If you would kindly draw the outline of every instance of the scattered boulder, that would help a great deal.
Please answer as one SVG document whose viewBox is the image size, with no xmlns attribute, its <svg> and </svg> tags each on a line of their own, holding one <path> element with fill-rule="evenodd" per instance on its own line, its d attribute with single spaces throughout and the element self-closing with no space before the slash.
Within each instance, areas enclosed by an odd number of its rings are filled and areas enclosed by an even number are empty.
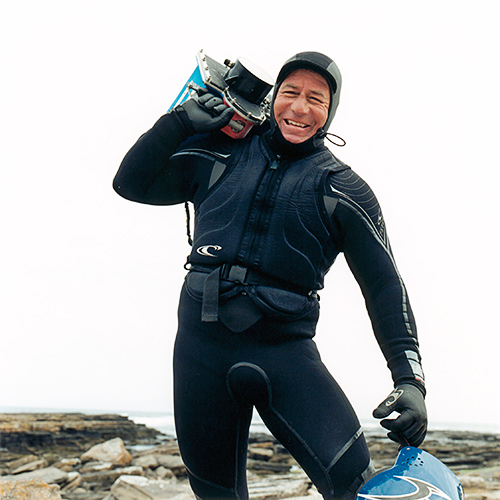
<svg viewBox="0 0 500 500">
<path fill-rule="evenodd" d="M 186 476 L 186 469 L 184 464 L 180 456 L 176 455 L 160 454 L 162 455 L 155 455 L 158 465 L 159 465 L 171 470 L 177 476 Z"/>
<path fill-rule="evenodd" d="M 172 470 L 168 469 L 163 466 L 160 466 L 154 471 L 156 476 L 158 479 L 171 480 L 176 481 L 177 479 L 175 475 Z"/>
<path fill-rule="evenodd" d="M 481 477 L 478 475 L 463 475 L 459 477 L 459 479 L 464 489 L 470 489 L 485 488 L 486 482 L 485 484 L 485 479 Z"/>
<path fill-rule="evenodd" d="M 62 487 L 62 491 L 65 492 L 72 491 L 79 487 L 80 486 L 82 481 L 82 477 L 80 473 L 76 472 L 69 472 L 68 475 L 68 480 L 66 484 Z"/>
<path fill-rule="evenodd" d="M 195 496 L 187 484 L 180 485 L 169 481 L 161 480 L 152 480 L 144 477 L 132 476 L 125 476 L 118 479 L 113 485 L 111 489 L 111 493 L 116 500 L 195 500 Z"/>
<path fill-rule="evenodd" d="M 45 483 L 50 484 L 61 484 L 67 481 L 68 473 L 67 473 L 56 467 L 50 467 L 39 469 L 34 471 L 21 473 L 20 474 L 4 476 L 2 478 L 3 480 L 14 481 L 24 481 L 39 480 Z"/>
<path fill-rule="evenodd" d="M 49 464 L 47 460 L 42 458 L 43 459 L 39 459 L 32 461 L 31 461 L 12 470 L 11 473 L 13 475 L 22 473 L 27 472 L 35 471 L 36 470 L 45 468 L 49 466 Z"/>
<path fill-rule="evenodd" d="M 91 472 L 82 474 L 82 480 L 86 485 L 91 486 L 91 489 L 101 489 L 110 487 L 120 476 L 144 476 L 144 471 L 141 467 L 133 466 L 128 467 L 121 467 L 107 470 Z"/>
<path fill-rule="evenodd" d="M 12 471 L 17 469 L 25 465 L 35 461 L 38 460 L 38 456 L 32 454 L 28 454 L 5 464 L 6 467 L 10 474 Z"/>
<path fill-rule="evenodd" d="M 132 457 L 125 447 L 123 440 L 120 438 L 116 438 L 94 446 L 87 451 L 81 457 L 82 462 L 94 461 L 109 462 L 115 465 L 125 466 L 131 463 Z"/>
<path fill-rule="evenodd" d="M 249 480 L 248 487 L 251 500 L 284 499 L 303 496 L 306 495 L 310 487 L 310 480 L 303 474 L 273 475 Z"/>
<path fill-rule="evenodd" d="M 111 462 L 87 462 L 79 469 L 80 473 L 93 473 L 97 472 L 108 471 L 112 469 L 113 467 L 113 463 Z"/>
<path fill-rule="evenodd" d="M 76 466 L 80 465 L 81 461 L 79 458 L 61 458 L 61 459 L 57 461 L 52 465 L 66 472 L 71 472 Z"/>
<path fill-rule="evenodd" d="M 248 456 L 253 459 L 260 460 L 267 460 L 271 459 L 274 455 L 274 451 L 273 448 L 267 447 L 254 446 L 250 446 L 248 450 Z"/>
<path fill-rule="evenodd" d="M 151 455 L 140 456 L 136 458 L 133 459 L 132 464 L 138 466 L 145 468 L 155 468 L 159 466 L 158 461 L 155 455 L 151 453 Z"/>
<path fill-rule="evenodd" d="M 50 485 L 38 479 L 22 480 L 21 481 L 15 480 L 16 481 L 4 480 L 3 477 L 0 481 L 0 498 L 11 500 L 61 500 L 61 494 L 58 486 L 54 485 Z"/>
</svg>

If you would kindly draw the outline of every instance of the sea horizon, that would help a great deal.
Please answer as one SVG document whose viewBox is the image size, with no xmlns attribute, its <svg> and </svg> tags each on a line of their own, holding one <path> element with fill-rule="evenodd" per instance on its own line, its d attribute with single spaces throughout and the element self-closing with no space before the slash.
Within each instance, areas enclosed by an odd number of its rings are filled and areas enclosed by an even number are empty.
<svg viewBox="0 0 500 500">
<path fill-rule="evenodd" d="M 128 418 L 137 424 L 141 424 L 154 429 L 167 436 L 176 437 L 175 426 L 173 413 L 168 411 L 154 411 L 103 409 L 97 409 L 38 407 L 18 407 L 0 406 L 0 413 L 76 413 L 80 413 L 88 415 L 97 415 L 110 414 L 123 416 Z M 429 425 L 429 431 L 456 431 L 473 432 L 491 434 L 500 434 L 500 424 L 492 423 L 453 422 L 435 421 L 430 420 Z M 364 430 L 368 434 L 379 434 L 384 435 L 386 432 L 375 418 L 367 419 L 360 418 L 360 422 Z M 251 427 L 251 433 L 258 433 L 271 434 L 261 420 L 257 412 L 254 412 Z"/>
</svg>

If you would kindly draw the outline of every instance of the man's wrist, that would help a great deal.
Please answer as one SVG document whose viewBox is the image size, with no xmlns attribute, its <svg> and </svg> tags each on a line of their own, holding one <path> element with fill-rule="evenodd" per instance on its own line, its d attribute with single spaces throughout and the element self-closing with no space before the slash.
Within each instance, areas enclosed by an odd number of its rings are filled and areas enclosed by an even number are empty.
<svg viewBox="0 0 500 500">
<path fill-rule="evenodd" d="M 184 110 L 177 108 L 162 116 L 156 123 L 153 128 L 157 136 L 161 141 L 166 143 L 171 142 L 175 142 L 179 144 L 195 133 L 194 129 Z"/>
<path fill-rule="evenodd" d="M 422 393 L 425 398 L 426 394 L 426 389 L 424 383 L 417 379 L 407 379 L 405 380 L 399 381 L 399 383 L 395 384 L 395 388 L 400 387 L 403 385 L 411 385 L 419 389 Z"/>
</svg>

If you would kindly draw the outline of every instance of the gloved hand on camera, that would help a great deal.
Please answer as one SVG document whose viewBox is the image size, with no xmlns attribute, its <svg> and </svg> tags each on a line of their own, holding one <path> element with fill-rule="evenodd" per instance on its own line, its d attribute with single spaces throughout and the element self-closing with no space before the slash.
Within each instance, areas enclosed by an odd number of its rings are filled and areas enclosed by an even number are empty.
<svg viewBox="0 0 500 500">
<path fill-rule="evenodd" d="M 233 110 L 225 105 L 222 98 L 214 95 L 204 88 L 200 88 L 196 90 L 198 95 L 189 99 L 175 109 L 182 122 L 190 134 L 211 132 L 222 128 L 229 123 L 234 114 Z"/>
<path fill-rule="evenodd" d="M 427 430 L 427 413 L 424 398 L 424 394 L 416 386 L 409 384 L 402 384 L 395 388 L 393 392 L 374 410 L 373 415 L 376 419 L 385 418 L 380 423 L 385 428 L 389 430 L 388 437 L 392 440 L 404 446 L 413 446 L 417 447 L 424 441 Z M 396 419 L 385 419 L 394 411 L 401 413 Z"/>
</svg>

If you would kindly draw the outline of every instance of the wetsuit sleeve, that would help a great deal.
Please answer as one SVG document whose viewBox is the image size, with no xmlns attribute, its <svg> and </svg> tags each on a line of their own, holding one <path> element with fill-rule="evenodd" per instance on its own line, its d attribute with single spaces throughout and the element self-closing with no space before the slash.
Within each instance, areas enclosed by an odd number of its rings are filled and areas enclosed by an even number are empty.
<svg viewBox="0 0 500 500">
<path fill-rule="evenodd" d="M 113 187 L 120 196 L 132 201 L 155 205 L 169 205 L 179 203 L 191 199 L 194 188 L 194 167 L 185 162 L 181 164 L 170 161 L 171 156 L 175 153 L 182 143 L 190 137 L 191 133 L 177 112 L 173 111 L 161 117 L 149 131 L 142 135 L 125 156 L 113 181 Z"/>
<path fill-rule="evenodd" d="M 349 266 L 361 289 L 376 338 L 390 368 L 395 385 L 406 383 L 414 384 L 425 393 L 424 382 L 415 320 L 411 308 L 407 291 L 396 265 L 387 236 L 384 220 L 377 199 L 367 184 L 350 169 L 330 177 L 324 193 L 336 200 L 336 207 L 331 218 L 337 233 L 336 238 Z"/>
</svg>

